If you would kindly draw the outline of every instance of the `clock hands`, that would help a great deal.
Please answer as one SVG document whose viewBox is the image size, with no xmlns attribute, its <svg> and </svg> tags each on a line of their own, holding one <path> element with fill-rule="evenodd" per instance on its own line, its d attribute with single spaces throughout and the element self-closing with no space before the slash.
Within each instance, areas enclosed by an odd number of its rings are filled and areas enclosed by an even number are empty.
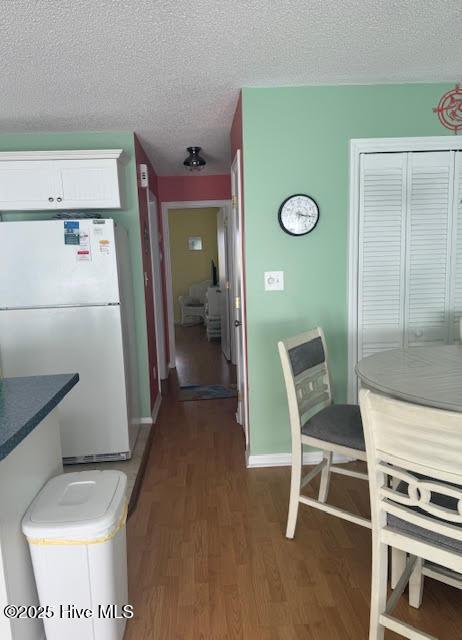
<svg viewBox="0 0 462 640">
<path fill-rule="evenodd" d="M 305 235 L 314 229 L 319 219 L 319 209 L 317 203 L 310 197 L 305 194 L 294 194 L 283 201 L 279 209 L 278 216 L 279 223 L 282 229 L 290 235 L 297 236 Z"/>
</svg>

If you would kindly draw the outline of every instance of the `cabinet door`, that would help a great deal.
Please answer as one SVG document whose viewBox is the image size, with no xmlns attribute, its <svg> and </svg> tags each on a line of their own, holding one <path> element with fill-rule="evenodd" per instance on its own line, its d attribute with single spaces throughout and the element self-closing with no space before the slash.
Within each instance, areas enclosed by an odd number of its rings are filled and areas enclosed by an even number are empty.
<svg viewBox="0 0 462 640">
<path fill-rule="evenodd" d="M 452 152 L 408 153 L 408 194 L 406 268 L 407 275 L 405 309 L 406 339 L 405 346 L 412 346 L 447 343 L 449 339 L 451 231 L 452 217 L 452 197 L 454 174 Z"/>
<path fill-rule="evenodd" d="M 366 154 L 361 157 L 358 287 L 358 359 L 386 349 L 397 348 L 403 346 L 404 323 L 405 263 L 406 178 L 406 154 L 401 153 L 385 154 Z"/>
<path fill-rule="evenodd" d="M 120 208 L 120 200 L 116 160 L 108 159 L 99 160 L 66 160 L 54 162 L 60 187 L 60 193 L 61 201 L 58 207 L 63 209 L 96 208 Z"/>
<path fill-rule="evenodd" d="M 46 161 L 5 161 L 0 163 L 0 210 L 44 210 L 56 207 L 56 201 L 58 188 L 57 175 L 52 162 Z"/>
</svg>

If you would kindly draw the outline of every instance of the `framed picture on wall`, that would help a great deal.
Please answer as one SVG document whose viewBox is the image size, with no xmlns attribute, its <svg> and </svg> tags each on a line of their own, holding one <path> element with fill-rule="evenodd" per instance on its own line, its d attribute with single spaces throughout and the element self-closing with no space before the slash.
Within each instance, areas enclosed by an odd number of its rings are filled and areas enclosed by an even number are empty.
<svg viewBox="0 0 462 640">
<path fill-rule="evenodd" d="M 198 251 L 202 250 L 202 238 L 198 236 L 193 236 L 195 237 L 189 237 L 188 240 L 188 245 L 189 249 L 194 251 Z"/>
</svg>

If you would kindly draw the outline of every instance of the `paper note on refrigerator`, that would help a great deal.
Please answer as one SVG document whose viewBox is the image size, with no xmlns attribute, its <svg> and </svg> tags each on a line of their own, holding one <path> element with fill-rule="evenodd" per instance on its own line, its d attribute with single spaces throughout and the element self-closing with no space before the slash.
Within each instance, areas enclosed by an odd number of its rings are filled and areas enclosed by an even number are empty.
<svg viewBox="0 0 462 640">
<path fill-rule="evenodd" d="M 99 249 L 101 253 L 105 254 L 109 254 L 111 249 L 111 245 L 110 240 L 105 239 L 101 239 L 100 241 L 99 239 Z"/>
<path fill-rule="evenodd" d="M 89 234 L 85 231 L 81 231 L 80 236 L 79 247 L 77 248 L 76 255 L 77 261 L 91 261 L 91 248 Z"/>
<path fill-rule="evenodd" d="M 70 220 L 66 220 L 64 223 L 64 243 L 67 245 L 80 245 L 80 231 L 79 229 L 80 225 L 79 221 Z"/>
</svg>

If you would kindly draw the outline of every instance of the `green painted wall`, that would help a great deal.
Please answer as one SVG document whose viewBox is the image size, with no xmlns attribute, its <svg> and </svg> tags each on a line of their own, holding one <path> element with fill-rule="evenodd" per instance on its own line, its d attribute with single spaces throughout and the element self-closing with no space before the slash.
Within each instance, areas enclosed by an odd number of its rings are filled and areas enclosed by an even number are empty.
<svg viewBox="0 0 462 640">
<path fill-rule="evenodd" d="M 119 163 L 119 178 L 123 207 L 119 210 L 102 210 L 104 217 L 112 218 L 127 229 L 129 236 L 134 297 L 136 339 L 137 343 L 140 402 L 141 416 L 150 417 L 147 342 L 143 273 L 141 251 L 134 139 L 133 132 L 106 132 L 38 133 L 13 133 L 0 135 L 0 151 L 87 149 L 122 148 L 123 153 Z M 47 219 L 53 217 L 54 212 L 12 212 L 8 213 L 2 212 L 3 220 Z"/>
<path fill-rule="evenodd" d="M 320 324 L 324 328 L 328 345 L 336 401 L 346 401 L 347 367 L 347 243 L 349 140 L 353 138 L 425 136 L 450 134 L 439 122 L 432 109 L 449 85 L 403 85 L 297 87 L 243 90 L 243 130 L 245 233 L 251 454 L 290 451 L 289 421 L 284 385 L 277 350 L 277 340 Z M 278 225 L 277 214 L 280 203 L 290 194 L 301 192 L 312 195 L 320 205 L 320 222 L 312 234 L 298 239 L 284 234 Z M 264 270 L 284 270 L 286 289 L 282 292 L 264 292 L 263 275 Z"/>
</svg>

